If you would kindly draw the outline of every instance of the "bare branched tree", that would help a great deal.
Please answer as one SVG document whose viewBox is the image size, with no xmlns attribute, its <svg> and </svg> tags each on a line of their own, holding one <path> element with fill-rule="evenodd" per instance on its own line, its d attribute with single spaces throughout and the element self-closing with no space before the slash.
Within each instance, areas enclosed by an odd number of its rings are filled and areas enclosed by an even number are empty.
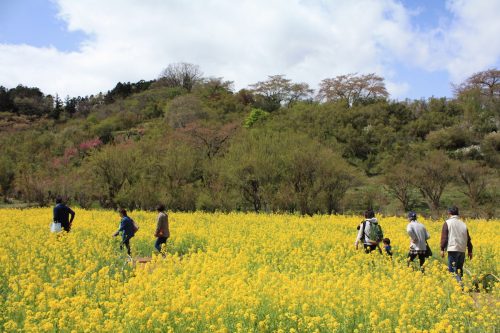
<svg viewBox="0 0 500 333">
<path fill-rule="evenodd" d="M 441 197 L 445 188 L 453 181 L 455 174 L 454 167 L 454 162 L 448 158 L 444 152 L 440 151 L 434 151 L 427 154 L 424 159 L 414 164 L 413 175 L 413 184 L 420 192 L 422 196 L 427 202 L 433 217 L 437 218 L 439 214 L 439 210 L 441 206 Z"/>
<path fill-rule="evenodd" d="M 289 79 L 285 78 L 285 75 L 274 75 L 268 77 L 268 80 L 258 82 L 249 86 L 256 93 L 264 97 L 268 103 L 272 104 L 279 108 L 280 105 L 284 104 L 288 107 L 300 100 L 305 99 L 313 94 L 313 89 L 311 89 L 307 83 L 294 83 Z"/>
<path fill-rule="evenodd" d="M 400 163 L 395 166 L 389 171 L 386 174 L 384 178 L 385 182 L 385 187 L 388 192 L 392 195 L 400 202 L 402 207 L 405 212 L 411 210 L 411 205 L 413 201 L 412 188 L 413 187 L 412 180 L 411 167 L 403 163 Z"/>
<path fill-rule="evenodd" d="M 163 70 L 159 77 L 158 81 L 162 84 L 169 87 L 181 87 L 185 89 L 190 93 L 196 83 L 201 82 L 203 73 L 201 71 L 198 65 L 187 63 L 181 62 L 183 63 L 176 63 L 170 64 L 167 68 Z"/>
<path fill-rule="evenodd" d="M 469 91 L 475 90 L 481 93 L 480 94 L 489 98 L 500 98 L 500 70 L 496 69 L 488 69 L 488 70 L 480 72 L 474 74 L 468 78 L 462 83 L 457 85 L 453 85 L 454 91 L 457 96 Z"/>
<path fill-rule="evenodd" d="M 478 208 L 484 199 L 487 190 L 488 178 L 490 170 L 478 164 L 477 162 L 468 161 L 460 164 L 457 171 L 460 179 L 466 188 L 463 192 L 469 198 L 472 210 L 476 217 L 480 216 Z"/>
<path fill-rule="evenodd" d="M 192 122 L 180 131 L 180 134 L 183 134 L 187 135 L 187 140 L 192 143 L 195 148 L 200 149 L 209 160 L 223 153 L 229 143 L 229 141 L 236 133 L 240 126 L 238 122 L 234 122 L 219 126 L 205 126 L 198 122 Z"/>
<path fill-rule="evenodd" d="M 347 102 L 349 106 L 353 105 L 364 100 L 368 100 L 382 98 L 387 98 L 389 95 L 385 87 L 384 79 L 381 77 L 373 73 L 364 75 L 359 75 L 356 73 L 349 73 L 351 74 L 341 75 L 334 78 L 328 78 L 321 81 L 319 91 L 317 95 L 317 100 L 329 102 L 342 100 Z"/>
</svg>

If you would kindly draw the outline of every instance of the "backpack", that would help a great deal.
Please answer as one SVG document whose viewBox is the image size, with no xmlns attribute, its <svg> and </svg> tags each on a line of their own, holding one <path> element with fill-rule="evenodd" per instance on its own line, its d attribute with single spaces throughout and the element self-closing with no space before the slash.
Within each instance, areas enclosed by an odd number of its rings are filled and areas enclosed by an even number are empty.
<svg viewBox="0 0 500 333">
<path fill-rule="evenodd" d="M 139 226 L 138 225 L 135 221 L 131 219 L 133 227 L 134 234 L 135 236 L 135 233 L 139 230 Z"/>
<path fill-rule="evenodd" d="M 366 235 L 369 241 L 369 243 L 375 245 L 382 241 L 383 237 L 383 234 L 382 229 L 378 223 L 370 223 L 370 229 L 368 234 L 365 234 L 365 228 L 367 220 L 363 222 L 362 235 L 362 241 L 364 241 L 364 236 Z"/>
</svg>

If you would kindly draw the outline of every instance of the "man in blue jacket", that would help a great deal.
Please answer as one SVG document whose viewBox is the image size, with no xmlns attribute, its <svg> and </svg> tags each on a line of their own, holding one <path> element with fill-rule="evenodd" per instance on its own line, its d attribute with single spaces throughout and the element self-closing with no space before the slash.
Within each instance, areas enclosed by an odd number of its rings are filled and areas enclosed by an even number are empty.
<svg viewBox="0 0 500 333">
<path fill-rule="evenodd" d="M 120 246 L 121 250 L 124 244 L 130 257 L 131 255 L 130 245 L 129 241 L 135 234 L 135 230 L 134 223 L 130 217 L 129 218 L 125 209 L 120 209 L 119 212 L 121 219 L 120 223 L 119 228 L 113 235 L 114 237 L 118 236 L 121 231 L 122 235 L 122 242 Z"/>
<path fill-rule="evenodd" d="M 69 232 L 71 228 L 73 220 L 74 220 L 75 216 L 75 212 L 65 205 L 63 201 L 62 197 L 57 197 L 56 200 L 56 205 L 53 210 L 53 218 L 54 222 L 61 223 L 62 228 L 67 232 Z M 71 216 L 71 218 L 68 217 Z"/>
</svg>

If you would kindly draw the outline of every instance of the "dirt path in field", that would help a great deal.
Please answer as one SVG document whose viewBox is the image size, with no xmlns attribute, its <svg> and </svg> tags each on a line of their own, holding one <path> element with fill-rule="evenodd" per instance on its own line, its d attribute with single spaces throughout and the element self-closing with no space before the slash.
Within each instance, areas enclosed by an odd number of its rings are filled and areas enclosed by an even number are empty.
<svg viewBox="0 0 500 333">
<path fill-rule="evenodd" d="M 133 261 L 137 263 L 144 264 L 150 262 L 152 258 L 150 257 L 136 257 L 132 260 L 135 260 Z"/>
</svg>

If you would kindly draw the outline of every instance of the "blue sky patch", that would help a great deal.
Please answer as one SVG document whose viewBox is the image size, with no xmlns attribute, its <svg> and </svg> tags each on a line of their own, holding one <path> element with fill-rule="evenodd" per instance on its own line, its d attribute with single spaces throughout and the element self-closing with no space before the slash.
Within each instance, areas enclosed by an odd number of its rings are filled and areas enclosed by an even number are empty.
<svg viewBox="0 0 500 333">
<path fill-rule="evenodd" d="M 86 34 L 80 31 L 68 31 L 66 22 L 57 18 L 58 9 L 56 4 L 48 0 L 0 0 L 0 43 L 5 44 L 26 44 L 37 47 L 46 47 L 53 46 L 59 50 L 65 52 L 78 50 L 81 42 L 87 38 Z"/>
</svg>

